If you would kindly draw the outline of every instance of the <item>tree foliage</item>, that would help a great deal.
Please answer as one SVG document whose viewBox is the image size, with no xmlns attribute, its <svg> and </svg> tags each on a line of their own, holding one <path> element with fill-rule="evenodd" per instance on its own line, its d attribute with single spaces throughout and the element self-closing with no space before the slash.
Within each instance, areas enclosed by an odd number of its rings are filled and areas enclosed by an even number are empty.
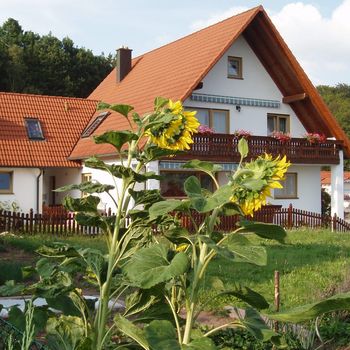
<svg viewBox="0 0 350 350">
<path fill-rule="evenodd" d="M 339 123 L 340 125 L 350 139 L 350 86 L 344 83 L 340 83 L 335 86 L 321 85 L 317 87 L 318 91 Z M 344 166 L 346 170 L 350 170 L 350 162 L 346 159 Z"/>
<path fill-rule="evenodd" d="M 320 94 L 328 106 L 331 111 L 338 121 L 343 129 L 346 133 L 349 138 L 350 136 L 350 85 L 344 84 L 338 84 L 334 87 L 325 85 L 321 85 L 317 87 Z"/>
<path fill-rule="evenodd" d="M 78 48 L 70 38 L 66 37 L 61 40 L 55 37 L 51 33 L 42 36 L 31 31 L 24 31 L 16 19 L 9 18 L 0 28 L 0 91 L 66 96 L 87 97 L 92 91 L 112 69 L 114 59 L 111 55 L 107 56 L 101 55 L 95 56 L 92 51 L 84 48 Z"/>
</svg>

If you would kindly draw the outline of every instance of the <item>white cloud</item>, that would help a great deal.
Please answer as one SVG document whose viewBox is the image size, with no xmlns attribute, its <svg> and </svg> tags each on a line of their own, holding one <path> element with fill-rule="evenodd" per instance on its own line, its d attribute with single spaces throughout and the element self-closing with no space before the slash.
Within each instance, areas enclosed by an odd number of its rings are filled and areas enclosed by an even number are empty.
<svg viewBox="0 0 350 350">
<path fill-rule="evenodd" d="M 24 30 L 30 30 L 42 34 L 46 34 L 50 31 L 58 37 L 71 36 L 80 32 L 84 18 L 90 18 L 93 22 L 93 19 L 103 12 L 99 6 L 98 2 L 92 2 L 81 0 L 19 0 L 0 0 L 0 23 L 3 23 L 8 17 L 16 18 Z"/>
<path fill-rule="evenodd" d="M 330 17 L 324 17 L 316 6 L 301 2 L 296 2 L 285 5 L 280 11 L 274 12 L 267 10 L 273 22 L 292 51 L 311 79 L 316 84 L 329 84 L 333 85 L 342 82 L 350 84 L 350 23 L 349 19 L 350 9 L 350 0 L 344 0 L 332 13 Z M 199 29 L 207 25 L 212 24 L 239 12 L 247 9 L 234 7 L 222 13 L 218 13 L 214 15 L 206 20 L 197 21 L 192 24 L 191 29 Z"/>
<path fill-rule="evenodd" d="M 319 11 L 315 6 L 306 4 L 299 2 L 286 5 L 280 12 L 271 14 L 272 20 L 291 49 L 315 84 L 335 84 L 339 82 L 350 83 L 350 46 L 348 38 L 350 37 L 350 23 L 348 19 L 350 11 L 350 0 L 344 0 L 333 12 L 329 18 L 323 17 Z"/>
</svg>

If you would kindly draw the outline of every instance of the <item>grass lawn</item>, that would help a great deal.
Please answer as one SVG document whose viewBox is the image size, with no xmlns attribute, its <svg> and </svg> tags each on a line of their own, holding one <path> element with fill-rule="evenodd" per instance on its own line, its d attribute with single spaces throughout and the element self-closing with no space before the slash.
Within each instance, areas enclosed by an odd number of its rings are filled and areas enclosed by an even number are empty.
<svg viewBox="0 0 350 350">
<path fill-rule="evenodd" d="M 216 295 L 210 285 L 213 277 L 220 277 L 228 290 L 235 283 L 247 286 L 264 295 L 271 304 L 273 303 L 274 287 L 274 271 L 279 269 L 281 278 L 281 308 L 285 309 L 322 299 L 328 296 L 333 292 L 345 291 L 347 286 L 350 291 L 350 233 L 334 233 L 327 231 L 318 231 L 300 230 L 288 232 L 287 244 L 283 245 L 251 236 L 248 238 L 259 244 L 265 245 L 268 253 L 268 265 L 263 267 L 246 264 L 233 264 L 221 257 L 217 257 L 209 267 L 206 277 L 208 283 L 202 294 L 205 298 Z M 21 267 L 31 264 L 37 257 L 34 252 L 40 245 L 56 241 L 66 242 L 83 247 L 89 247 L 106 251 L 106 246 L 103 238 L 72 237 L 60 238 L 41 236 L 4 236 L 0 248 L 6 249 L 0 252 L 0 284 L 9 279 L 21 280 Z M 219 310 L 226 305 L 231 305 L 233 300 L 228 297 L 213 300 L 208 305 L 208 309 Z"/>
<path fill-rule="evenodd" d="M 286 309 L 319 300 L 329 296 L 336 292 L 343 292 L 350 289 L 350 233 L 334 233 L 327 231 L 320 231 L 301 230 L 297 231 L 290 231 L 288 235 L 287 244 L 283 245 L 251 236 L 250 239 L 265 246 L 268 254 L 268 265 L 263 267 L 239 263 L 233 264 L 223 258 L 217 257 L 210 266 L 207 274 L 208 286 L 205 290 L 203 297 L 214 296 L 215 292 L 210 289 L 209 281 L 216 276 L 220 276 L 227 290 L 236 283 L 244 285 L 264 295 L 270 304 L 273 304 L 274 290 L 274 270 L 280 271 L 281 309 Z M 211 309 L 219 309 L 226 305 L 232 304 L 233 299 L 229 297 L 223 297 L 208 304 Z"/>
</svg>

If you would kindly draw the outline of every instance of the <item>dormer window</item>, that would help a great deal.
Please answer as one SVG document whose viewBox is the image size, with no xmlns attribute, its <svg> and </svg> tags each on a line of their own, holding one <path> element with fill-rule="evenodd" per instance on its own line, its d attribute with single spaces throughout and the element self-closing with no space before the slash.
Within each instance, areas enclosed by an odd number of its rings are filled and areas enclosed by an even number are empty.
<svg viewBox="0 0 350 350">
<path fill-rule="evenodd" d="M 228 78 L 239 79 L 243 79 L 242 72 L 242 57 L 237 57 L 229 56 L 228 59 Z"/>
<path fill-rule="evenodd" d="M 25 121 L 25 123 L 27 131 L 28 136 L 30 140 L 44 140 L 45 138 L 44 139 L 42 128 L 39 119 L 33 118 L 26 118 Z"/>
<path fill-rule="evenodd" d="M 100 114 L 99 114 L 91 124 L 86 127 L 81 136 L 83 138 L 89 137 L 98 127 L 102 122 L 110 113 L 111 112 L 104 112 Z"/>
</svg>

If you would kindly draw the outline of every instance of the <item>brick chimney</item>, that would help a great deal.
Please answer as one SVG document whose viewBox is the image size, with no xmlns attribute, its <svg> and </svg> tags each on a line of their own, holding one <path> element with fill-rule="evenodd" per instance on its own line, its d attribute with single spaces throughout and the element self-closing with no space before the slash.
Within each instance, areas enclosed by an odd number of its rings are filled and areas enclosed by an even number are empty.
<svg viewBox="0 0 350 350">
<path fill-rule="evenodd" d="M 127 47 L 123 46 L 117 50 L 117 58 L 116 75 L 116 79 L 118 83 L 121 82 L 130 71 L 131 69 L 131 56 L 132 50 Z"/>
</svg>

